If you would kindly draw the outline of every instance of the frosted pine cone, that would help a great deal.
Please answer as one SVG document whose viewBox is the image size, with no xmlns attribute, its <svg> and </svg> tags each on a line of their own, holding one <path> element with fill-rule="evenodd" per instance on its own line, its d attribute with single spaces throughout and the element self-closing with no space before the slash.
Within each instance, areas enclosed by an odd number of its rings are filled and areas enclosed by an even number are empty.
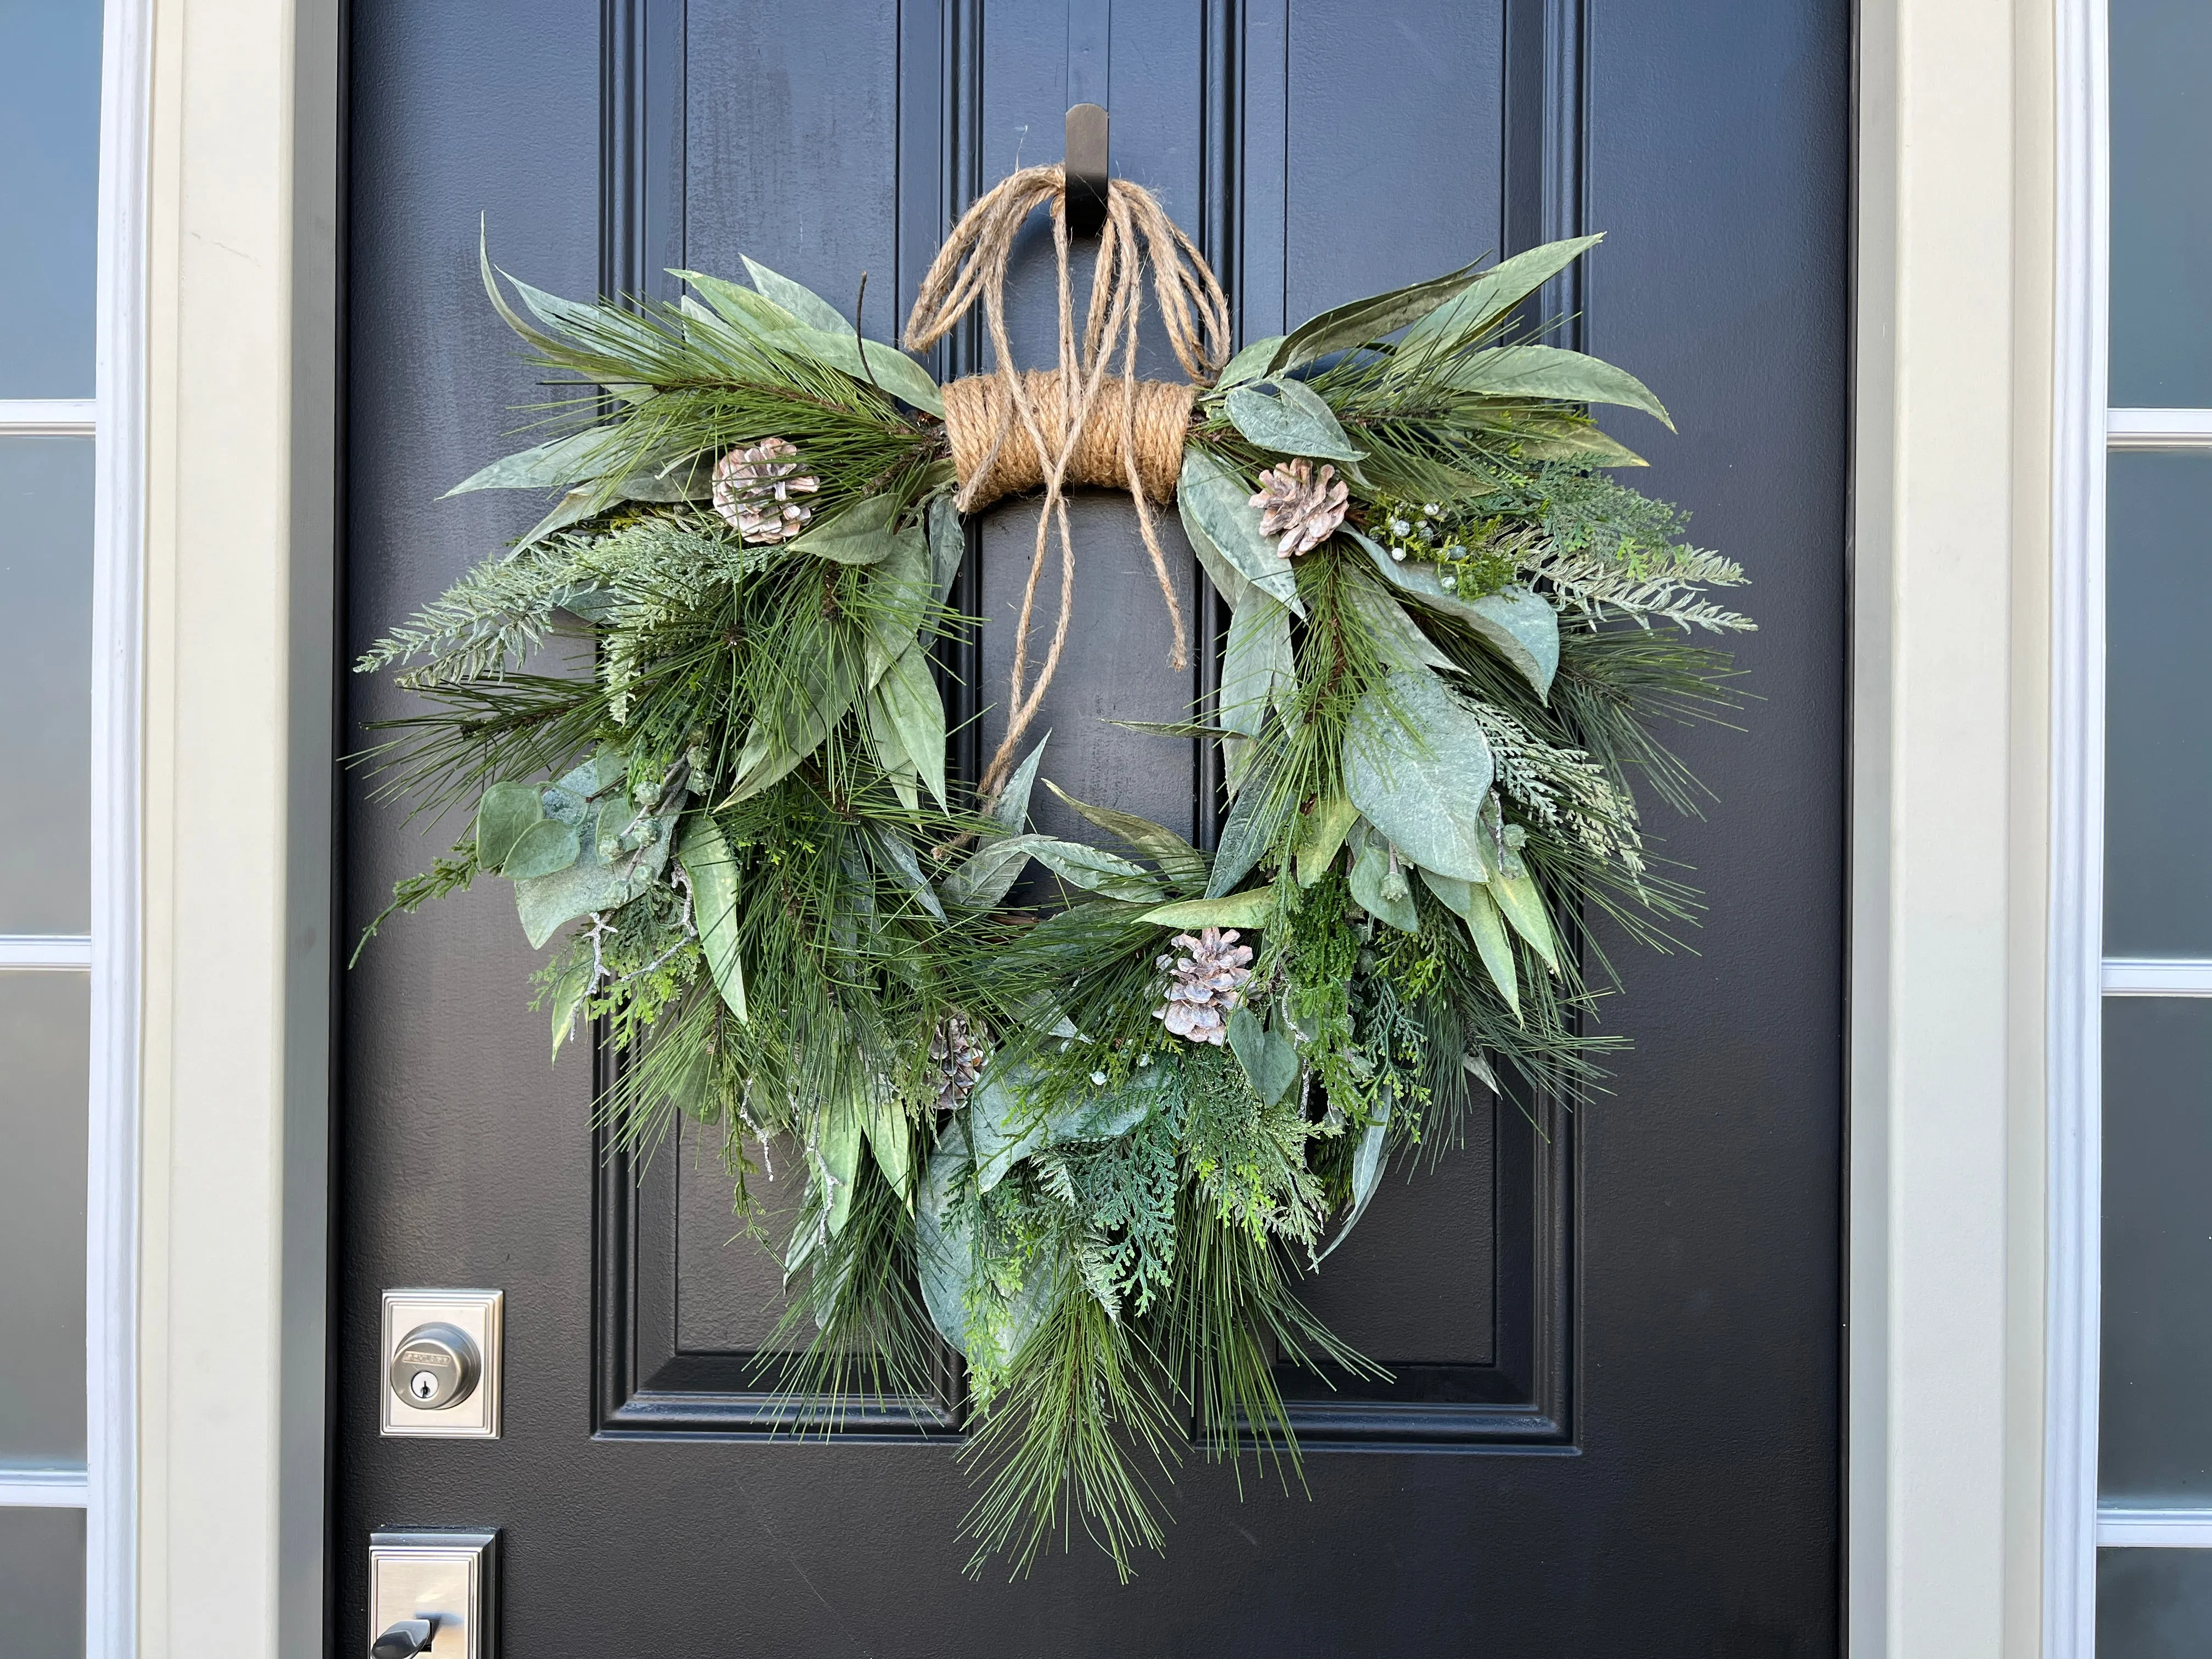
<svg viewBox="0 0 2212 1659">
<path fill-rule="evenodd" d="M 1345 481 L 1334 480 L 1334 467 L 1324 464 L 1316 477 L 1310 460 L 1297 458 L 1283 466 L 1264 470 L 1258 476 L 1262 490 L 1250 498 L 1250 506 L 1261 510 L 1261 532 L 1267 536 L 1279 535 L 1279 552 L 1285 560 L 1300 555 L 1323 543 L 1340 525 L 1347 511 L 1348 487 Z"/>
<path fill-rule="evenodd" d="M 1191 1041 L 1220 1046 L 1225 1042 L 1227 1017 L 1240 1005 L 1242 989 L 1249 979 L 1253 949 L 1237 944 L 1238 932 L 1207 927 L 1200 937 L 1179 933 L 1171 942 L 1184 953 L 1180 958 L 1171 954 L 1160 956 L 1156 965 L 1169 974 L 1164 1001 L 1154 1013 L 1170 1032 Z"/>
<path fill-rule="evenodd" d="M 961 1015 L 952 1013 L 941 1021 L 933 1033 L 929 1048 L 928 1081 L 935 1094 L 938 1110 L 953 1110 L 965 1104 L 989 1055 L 981 1032 L 971 1027 Z"/>
<path fill-rule="evenodd" d="M 784 438 L 770 437 L 755 447 L 732 449 L 718 462 L 713 474 L 713 502 L 717 512 L 738 530 L 745 544 L 774 544 L 799 535 L 811 515 L 811 509 L 792 498 L 819 490 L 818 478 L 799 471 L 797 447 Z"/>
</svg>

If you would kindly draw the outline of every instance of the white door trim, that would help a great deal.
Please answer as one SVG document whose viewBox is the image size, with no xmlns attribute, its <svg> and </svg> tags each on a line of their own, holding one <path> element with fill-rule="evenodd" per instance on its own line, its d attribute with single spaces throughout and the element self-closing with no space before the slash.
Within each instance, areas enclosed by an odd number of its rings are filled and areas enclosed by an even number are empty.
<svg viewBox="0 0 2212 1659">
<path fill-rule="evenodd" d="M 2100 1068 L 2104 768 L 2105 549 L 2108 306 L 2107 21 L 2106 0 L 2057 0 L 2055 52 L 2056 112 L 2051 500 L 2050 870 L 2047 1003 L 2046 1237 L 2043 1611 L 2045 1659 L 2093 1659 L 2095 1645 L 2095 1574 L 2100 1277 Z"/>
<path fill-rule="evenodd" d="M 145 369 L 148 303 L 147 217 L 151 138 L 151 0 L 107 0 L 104 9 L 96 285 L 95 477 L 91 710 L 91 878 L 89 1115 L 87 1265 L 88 1425 L 86 1609 L 88 1659 L 129 1659 L 137 1652 L 139 1206 L 141 1098 L 141 808 L 143 553 L 146 519 Z"/>
</svg>

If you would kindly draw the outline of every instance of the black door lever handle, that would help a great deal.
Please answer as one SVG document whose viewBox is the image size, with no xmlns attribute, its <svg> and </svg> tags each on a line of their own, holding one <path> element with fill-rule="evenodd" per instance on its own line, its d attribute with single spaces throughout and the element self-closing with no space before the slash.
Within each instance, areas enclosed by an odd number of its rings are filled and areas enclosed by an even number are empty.
<svg viewBox="0 0 2212 1659">
<path fill-rule="evenodd" d="M 371 1649 L 372 1659 L 410 1659 L 429 1651 L 436 1625 L 435 1619 L 425 1617 L 396 1622 L 377 1637 Z"/>
</svg>

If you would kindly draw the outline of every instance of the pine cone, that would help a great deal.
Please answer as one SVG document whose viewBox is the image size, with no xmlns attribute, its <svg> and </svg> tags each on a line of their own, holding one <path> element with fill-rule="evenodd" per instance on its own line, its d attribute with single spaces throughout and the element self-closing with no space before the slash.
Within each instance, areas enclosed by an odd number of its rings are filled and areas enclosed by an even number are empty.
<svg viewBox="0 0 2212 1659">
<path fill-rule="evenodd" d="M 983 1035 L 957 1013 L 949 1015 L 937 1025 L 930 1041 L 928 1080 L 935 1093 L 938 1110 L 953 1110 L 966 1103 L 989 1056 Z"/>
<path fill-rule="evenodd" d="M 1179 958 L 1171 954 L 1160 956 L 1156 965 L 1169 974 L 1164 1001 L 1154 1014 L 1171 1033 L 1191 1041 L 1220 1046 L 1225 1042 L 1227 1016 L 1239 1006 L 1242 988 L 1249 979 L 1253 949 L 1237 944 L 1238 932 L 1207 927 L 1200 937 L 1179 933 L 1171 942 L 1185 953 Z"/>
<path fill-rule="evenodd" d="M 1262 490 L 1250 498 L 1250 506 L 1261 510 L 1261 532 L 1267 536 L 1281 535 L 1278 552 L 1286 559 L 1305 553 L 1326 540 L 1340 525 L 1347 511 L 1348 485 L 1334 478 L 1334 466 L 1324 464 L 1316 477 L 1310 460 L 1297 458 L 1279 467 L 1263 470 L 1258 477 Z"/>
<path fill-rule="evenodd" d="M 790 498 L 818 491 L 819 478 L 799 472 L 796 447 L 785 439 L 773 436 L 751 447 L 732 449 L 718 462 L 713 474 L 713 500 L 715 510 L 737 529 L 745 544 L 770 544 L 789 540 L 801 532 L 811 515 L 811 509 Z"/>
</svg>

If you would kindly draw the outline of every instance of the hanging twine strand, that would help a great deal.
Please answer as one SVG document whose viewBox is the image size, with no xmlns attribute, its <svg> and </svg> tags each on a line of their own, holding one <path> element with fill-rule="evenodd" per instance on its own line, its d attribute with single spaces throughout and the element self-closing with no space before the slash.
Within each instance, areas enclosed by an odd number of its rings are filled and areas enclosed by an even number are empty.
<svg viewBox="0 0 2212 1659">
<path fill-rule="evenodd" d="M 1043 495 L 1016 634 L 1006 731 L 978 787 L 985 804 L 996 800 L 1061 659 L 1072 618 L 1075 554 L 1064 492 L 1070 484 L 1128 489 L 1172 626 L 1171 666 L 1186 668 L 1185 622 L 1152 509 L 1172 499 L 1196 386 L 1139 380 L 1136 374 L 1145 263 L 1152 264 L 1154 294 L 1170 348 L 1194 384 L 1209 382 L 1225 359 L 1229 330 L 1226 296 L 1197 248 L 1146 189 L 1123 179 L 1112 179 L 1082 337 L 1076 335 L 1064 168 L 1057 164 L 1018 170 L 975 202 L 948 237 L 927 276 L 907 326 L 908 349 L 925 351 L 956 326 L 980 296 L 997 362 L 993 374 L 964 378 L 945 387 L 946 422 L 963 512 L 974 512 L 1007 494 L 1042 484 Z M 1024 373 L 1017 368 L 1006 320 L 1006 276 L 1019 227 L 1040 206 L 1050 210 L 1057 272 L 1059 368 Z M 1036 601 L 1055 528 L 1060 552 L 1058 611 L 1050 642 L 1032 682 L 1029 651 Z M 1121 373 L 1109 391 L 1109 362 L 1119 351 Z"/>
</svg>

